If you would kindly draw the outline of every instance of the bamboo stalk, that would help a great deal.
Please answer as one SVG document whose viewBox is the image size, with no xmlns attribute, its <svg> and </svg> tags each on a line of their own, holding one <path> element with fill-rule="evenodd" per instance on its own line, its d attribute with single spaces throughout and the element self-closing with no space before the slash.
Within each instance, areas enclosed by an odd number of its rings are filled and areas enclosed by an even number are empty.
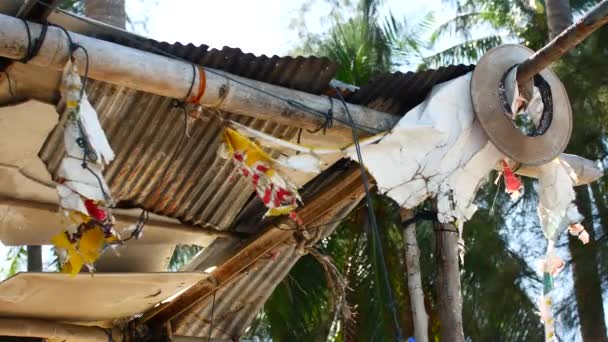
<svg viewBox="0 0 608 342">
<path fill-rule="evenodd" d="M 461 283 L 459 270 L 458 249 L 458 229 L 452 224 L 445 224 L 436 222 L 434 223 L 436 246 L 436 258 L 438 275 L 436 284 L 439 310 L 440 330 L 441 341 L 460 342 L 464 342 L 463 324 L 462 317 L 462 302 Z"/>
<path fill-rule="evenodd" d="M 253 80 L 216 70 L 206 68 L 204 91 L 200 103 L 206 106 L 229 112 L 301 128 L 314 129 L 325 123 L 325 118 L 321 113 L 325 113 L 332 107 L 329 98 Z M 199 68 L 193 68 L 191 63 L 69 32 L 73 41 L 82 46 L 88 51 L 90 66 L 88 75 L 90 78 L 170 98 L 183 99 L 198 94 L 201 81 Z M 62 70 L 69 55 L 69 46 L 66 35 L 60 28 L 49 26 L 44 40 L 37 55 L 27 63 L 53 70 Z M 16 60 L 21 59 L 26 53 L 28 45 L 28 37 L 23 23 L 17 18 L 0 14 L 0 56 Z M 398 121 L 400 117 L 361 106 L 347 103 L 354 122 L 364 131 L 372 133 L 391 129 Z M 350 121 L 348 115 L 343 105 L 334 105 L 333 116 L 336 121 L 330 132 L 347 137 L 352 135 L 350 127 L 342 123 Z M 85 68 L 85 56 L 81 48 L 74 52 L 79 72 L 83 75 Z M 319 112 L 315 114 L 292 105 L 281 99 L 297 101 Z M 42 28 L 40 24 L 29 22 L 31 37 L 38 37 Z M 194 81 L 192 94 L 188 94 L 192 81 Z M 263 93 L 251 88 L 263 89 Z"/>
<path fill-rule="evenodd" d="M 411 308 L 414 325 L 414 334 L 416 342 L 428 342 L 428 317 L 424 303 L 424 293 L 422 287 L 421 275 L 419 258 L 420 254 L 416 236 L 416 224 L 412 223 L 402 228 L 403 237 L 405 246 L 405 254 L 407 274 L 408 291 L 410 296 Z M 413 211 L 406 209 L 401 209 L 400 214 L 402 222 L 413 217 Z"/>
<path fill-rule="evenodd" d="M 576 23 L 572 25 L 545 46 L 519 65 L 517 71 L 517 83 L 521 86 L 528 82 L 537 74 L 564 55 L 598 29 L 608 23 L 608 0 L 603 0 Z"/>
</svg>

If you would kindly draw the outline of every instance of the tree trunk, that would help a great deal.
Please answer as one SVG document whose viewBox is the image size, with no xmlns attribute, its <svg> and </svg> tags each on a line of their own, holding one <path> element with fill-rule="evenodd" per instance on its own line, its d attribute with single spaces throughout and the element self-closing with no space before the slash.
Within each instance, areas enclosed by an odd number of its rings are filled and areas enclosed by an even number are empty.
<svg viewBox="0 0 608 342">
<path fill-rule="evenodd" d="M 126 23 L 125 0 L 84 0 L 84 5 L 85 16 L 118 28 L 125 29 Z"/>
<path fill-rule="evenodd" d="M 598 220 L 602 229 L 602 235 L 608 235 L 608 207 L 602 190 L 599 182 L 594 182 L 590 184 L 593 197 L 599 215 Z"/>
<path fill-rule="evenodd" d="M 547 0 L 546 3 L 547 20 L 549 31 L 549 36 L 550 40 L 551 40 L 560 34 L 564 30 L 572 24 L 572 15 L 569 0 Z"/>
<path fill-rule="evenodd" d="M 42 255 L 41 246 L 27 246 L 27 272 L 42 272 Z"/>
<path fill-rule="evenodd" d="M 577 310 L 581 327 L 581 333 L 583 341 L 603 342 L 608 341 L 604 316 L 602 292 L 596 257 L 597 251 L 595 243 L 595 235 L 593 225 L 593 213 L 591 207 L 591 198 L 587 187 L 577 187 L 576 192 L 576 204 L 585 219 L 583 223 L 590 237 L 588 245 L 583 245 L 577 238 L 570 235 L 568 243 L 572 259 L 572 268 L 574 287 L 577 304 Z M 566 28 L 572 24 L 572 15 L 569 0 L 546 0 L 547 18 L 550 40 L 558 35 Z"/>
<path fill-rule="evenodd" d="M 577 302 L 577 308 L 581 329 L 582 338 L 584 342 L 604 342 L 608 341 L 604 316 L 602 293 L 599 274 L 596 259 L 596 247 L 595 243 L 591 205 L 591 199 L 586 187 L 579 187 L 575 189 L 577 197 L 576 204 L 581 212 L 585 217 L 583 224 L 590 236 L 589 243 L 585 246 L 575 237 L 569 236 L 569 246 L 572 258 L 572 268 L 575 294 Z"/>
<path fill-rule="evenodd" d="M 436 257 L 438 270 L 437 289 L 441 341 L 460 342 L 464 342 L 464 337 L 462 319 L 462 303 L 461 286 L 459 270 L 458 247 L 458 241 L 459 235 L 456 227 L 452 224 L 445 224 L 435 223 Z"/>
<path fill-rule="evenodd" d="M 424 293 L 422 287 L 419 258 L 420 254 L 416 236 L 416 224 L 414 223 L 402 227 L 406 264 L 408 289 L 414 326 L 414 334 L 416 342 L 428 342 L 428 316 L 426 312 L 424 301 Z M 401 209 L 400 214 L 402 221 L 412 218 L 413 214 L 411 210 Z"/>
</svg>

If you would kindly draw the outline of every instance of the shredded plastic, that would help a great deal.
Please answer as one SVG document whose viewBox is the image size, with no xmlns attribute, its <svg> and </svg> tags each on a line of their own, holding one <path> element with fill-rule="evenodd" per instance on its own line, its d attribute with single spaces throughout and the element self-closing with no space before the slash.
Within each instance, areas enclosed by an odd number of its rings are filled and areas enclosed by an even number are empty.
<svg viewBox="0 0 608 342">
<path fill-rule="evenodd" d="M 64 69 L 62 81 L 62 103 L 66 106 L 61 116 L 64 123 L 64 140 L 66 155 L 61 162 L 56 183 L 60 206 L 63 210 L 68 226 L 51 239 L 59 251 L 62 264 L 62 271 L 75 276 L 85 266 L 93 272 L 95 262 L 107 246 L 120 240 L 114 228 L 114 219 L 109 208 L 112 204 L 112 199 L 102 173 L 104 166 L 113 160 L 114 154 L 101 127 L 96 113 L 82 90 L 82 84 L 75 65 L 69 60 Z"/>
</svg>

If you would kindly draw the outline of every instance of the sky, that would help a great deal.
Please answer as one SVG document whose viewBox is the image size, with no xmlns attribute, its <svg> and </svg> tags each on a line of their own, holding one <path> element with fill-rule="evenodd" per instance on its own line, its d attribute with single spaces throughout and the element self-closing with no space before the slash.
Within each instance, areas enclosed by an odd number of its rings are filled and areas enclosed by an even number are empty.
<svg viewBox="0 0 608 342">
<path fill-rule="evenodd" d="M 178 41 L 184 43 L 205 44 L 218 49 L 224 46 L 241 48 L 245 52 L 249 52 L 259 55 L 285 55 L 299 43 L 297 31 L 289 27 L 294 18 L 298 18 L 300 10 L 305 3 L 310 5 L 304 21 L 311 32 L 318 33 L 324 32 L 331 24 L 326 19 L 331 7 L 326 0 L 260 0 L 256 1 L 238 0 L 215 1 L 211 0 L 127 0 L 127 11 L 134 24 L 135 31 L 155 39 L 172 43 Z M 383 0 L 382 13 L 392 12 L 396 18 L 404 18 L 410 22 L 416 22 L 428 12 L 433 12 L 437 23 L 445 22 L 455 14 L 455 10 L 443 0 L 409 1 L 402 0 Z M 146 22 L 145 28 L 140 24 Z"/>
</svg>

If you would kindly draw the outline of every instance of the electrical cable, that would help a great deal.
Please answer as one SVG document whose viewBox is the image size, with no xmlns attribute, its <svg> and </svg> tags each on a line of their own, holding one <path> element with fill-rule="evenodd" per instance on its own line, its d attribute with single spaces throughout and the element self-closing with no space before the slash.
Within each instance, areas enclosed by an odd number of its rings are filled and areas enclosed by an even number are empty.
<svg viewBox="0 0 608 342">
<path fill-rule="evenodd" d="M 231 77 L 224 72 L 202 67 L 205 71 L 219 76 L 243 86 L 251 89 L 281 101 L 295 108 L 323 118 L 327 120 L 329 115 L 325 112 L 311 107 L 305 104 L 295 100 L 282 97 Z M 134 38 L 127 34 L 122 34 L 121 37 L 128 41 L 146 49 L 167 57 L 187 63 L 192 64 L 192 62 L 184 58 L 168 52 L 154 46 L 147 42 Z M 384 131 L 377 128 L 358 124 L 351 120 L 345 120 L 333 117 L 333 114 L 331 119 L 348 126 L 353 126 L 371 133 L 380 133 Z M 55 9 L 56 11 L 60 11 L 65 14 L 85 23 L 105 29 L 108 28 L 96 22 L 85 17 L 82 17 L 71 12 Z M 40 0 L 34 0 L 38 3 L 48 8 L 52 8 L 50 4 Z"/>
<path fill-rule="evenodd" d="M 389 305 L 394 323 L 396 332 L 395 341 L 401 342 L 403 339 L 398 317 L 396 305 L 393 295 L 388 276 L 388 271 L 385 260 L 383 248 L 380 239 L 378 226 L 371 197 L 371 192 L 369 188 L 369 183 L 367 177 L 367 172 L 364 166 L 358 134 L 346 102 L 339 91 L 334 87 L 337 93 L 339 100 L 342 102 L 351 124 L 352 133 L 363 184 L 366 196 L 366 200 L 369 216 L 370 224 L 372 232 L 372 239 L 378 248 L 381 268 L 386 289 L 389 300 Z"/>
</svg>

